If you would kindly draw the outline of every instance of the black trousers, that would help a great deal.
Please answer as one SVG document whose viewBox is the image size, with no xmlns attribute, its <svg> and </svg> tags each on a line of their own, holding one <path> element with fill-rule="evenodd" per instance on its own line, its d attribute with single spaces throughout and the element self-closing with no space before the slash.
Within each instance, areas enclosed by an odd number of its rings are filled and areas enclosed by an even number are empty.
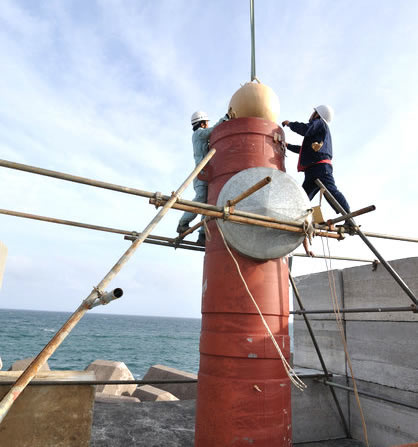
<svg viewBox="0 0 418 447">
<path fill-rule="evenodd" d="M 331 164 L 325 163 L 320 163 L 308 168 L 305 172 L 305 179 L 302 186 L 311 201 L 320 189 L 316 184 L 314 180 L 319 179 L 344 209 L 346 212 L 350 213 L 350 208 L 348 203 L 343 194 L 338 189 L 335 183 L 333 175 L 333 168 Z M 327 200 L 331 207 L 338 213 L 340 212 Z"/>
</svg>

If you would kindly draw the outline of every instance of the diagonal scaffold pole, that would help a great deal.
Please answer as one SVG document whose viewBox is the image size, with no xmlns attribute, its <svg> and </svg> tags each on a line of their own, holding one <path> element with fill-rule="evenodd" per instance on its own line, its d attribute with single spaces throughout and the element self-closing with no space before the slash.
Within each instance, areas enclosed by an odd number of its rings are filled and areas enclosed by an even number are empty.
<svg viewBox="0 0 418 447">
<path fill-rule="evenodd" d="M 418 305 L 418 301 L 414 294 L 407 284 L 403 280 L 399 275 L 393 268 L 382 256 L 355 223 L 354 219 L 348 217 L 347 221 L 352 225 L 355 232 L 363 241 L 375 255 L 381 263 L 404 291 L 412 301 L 416 305 Z M 344 216 L 348 214 L 340 204 L 319 179 L 314 180 L 318 186 L 323 190 L 325 195 L 328 199 L 339 212 Z"/>
<path fill-rule="evenodd" d="M 327 368 L 318 344 L 309 320 L 306 314 L 302 313 L 307 329 L 310 335 L 316 352 L 320 363 L 327 381 L 332 377 Z M 347 437 L 350 437 L 350 434 L 347 422 L 344 415 L 334 389 L 329 386 L 330 391 L 336 406 L 343 426 Z M 292 288 L 301 311 L 304 312 L 305 310 L 298 290 L 294 280 L 289 270 L 289 278 Z"/>
<path fill-rule="evenodd" d="M 20 376 L 4 397 L 0 403 L 0 425 L 15 401 L 40 369 L 55 351 L 85 314 L 99 298 L 101 293 L 127 262 L 142 243 L 170 209 L 182 193 L 214 155 L 217 150 L 211 149 L 204 159 L 197 165 L 193 171 L 176 191 L 172 193 L 171 198 L 155 216 L 141 234 L 136 238 L 118 261 L 93 290 L 50 341 Z"/>
</svg>

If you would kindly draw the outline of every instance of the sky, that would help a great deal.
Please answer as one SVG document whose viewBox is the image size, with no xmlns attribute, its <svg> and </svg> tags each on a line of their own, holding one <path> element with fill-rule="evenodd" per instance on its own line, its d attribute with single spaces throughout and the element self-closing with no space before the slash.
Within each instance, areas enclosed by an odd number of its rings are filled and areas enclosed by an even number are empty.
<svg viewBox="0 0 418 447">
<path fill-rule="evenodd" d="M 215 120 L 225 114 L 232 94 L 251 77 L 249 2 L 240 0 L 183 1 L 73 0 L 1 0 L 0 5 L 0 158 L 167 195 L 178 187 L 193 169 L 190 117 L 195 110 L 203 109 Z M 376 211 L 357 219 L 363 230 L 417 237 L 417 222 L 418 158 L 416 131 L 418 119 L 418 2 L 414 0 L 345 2 L 332 0 L 255 0 L 256 76 L 275 91 L 282 105 L 279 120 L 306 121 L 315 105 L 332 104 L 336 114 L 331 126 L 334 151 L 334 177 L 353 210 L 374 204 Z M 130 245 L 121 236 L 0 215 L 0 239 L 9 249 L 0 300 L 0 308 L 74 311 Z M 142 232 L 157 211 L 145 199 L 8 169 L 0 167 L 0 208 Z M 125 296 L 96 312 L 184 317 L 200 317 L 203 254 L 143 244 L 108 289 L 121 286 Z M 373 243 L 387 260 L 417 255 L 417 244 L 372 239 Z M 375 258 L 357 237 L 330 242 L 331 255 Z M 295 258 L 292 271 L 295 276 L 325 270 L 324 260 Z M 180 212 L 172 210 L 152 233 L 174 238 Z M 301 184 L 304 176 L 296 171 L 297 155 L 289 153 L 286 159 L 286 171 Z M 287 141 L 298 144 L 302 138 L 286 129 Z M 311 250 L 323 255 L 322 242 L 316 237 Z M 331 268 L 346 268 L 358 264 L 334 261 Z M 334 217 L 334 212 L 326 205 L 322 208 L 327 218 Z M 182 197 L 192 199 L 194 195 L 191 186 Z"/>
</svg>

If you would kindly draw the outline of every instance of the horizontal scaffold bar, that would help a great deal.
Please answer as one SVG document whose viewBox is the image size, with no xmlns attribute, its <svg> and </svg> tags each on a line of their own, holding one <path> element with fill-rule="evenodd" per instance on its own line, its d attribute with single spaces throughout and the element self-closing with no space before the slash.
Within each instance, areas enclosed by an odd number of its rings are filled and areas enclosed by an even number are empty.
<svg viewBox="0 0 418 447">
<path fill-rule="evenodd" d="M 135 231 L 114 228 L 61 219 L 4 209 L 0 209 L 0 214 L 52 223 L 99 231 L 124 235 L 126 240 L 133 241 L 142 234 Z M 197 243 L 182 239 L 179 243 L 178 238 L 173 238 L 155 235 L 150 234 L 144 241 L 144 243 L 177 249 L 187 249 L 193 251 L 199 251 L 204 252 L 205 248 Z M 325 258 L 335 260 L 371 263 L 377 262 L 375 260 L 359 258 L 332 256 L 315 255 L 312 259 L 321 259 Z M 308 255 L 301 253 L 293 253 L 292 256 L 297 257 L 309 257 Z"/>
<path fill-rule="evenodd" d="M 45 176 L 101 188 L 138 196 L 154 200 L 168 201 L 171 197 L 169 196 L 138 189 L 110 183 L 97 180 L 46 169 L 33 166 L 0 159 L 0 167 L 8 168 Z M 179 198 L 173 208 L 185 210 L 189 210 L 192 208 L 179 208 L 178 205 L 183 205 L 191 207 L 198 207 L 199 209 L 212 211 L 223 212 L 223 208 L 214 205 L 187 200 Z M 371 237 L 418 243 L 418 238 L 406 237 L 378 233 L 364 232 L 365 235 Z M 279 222 L 271 217 L 238 210 L 233 210 L 233 214 L 237 216 L 253 218 L 270 222 Z M 286 222 L 283 224 L 295 226 L 300 228 L 302 225 L 296 222 Z M 198 211 L 199 215 L 204 213 Z"/>
<path fill-rule="evenodd" d="M 58 224 L 93 230 L 119 234 L 125 235 L 127 239 L 133 241 L 142 234 L 134 231 L 113 228 L 72 221 L 37 215 L 15 211 L 10 210 L 0 209 L 0 214 L 8 215 L 16 217 L 26 218 L 45 222 Z M 176 238 L 171 238 L 153 235 L 150 234 L 144 241 L 144 243 L 166 246 L 170 247 L 194 250 L 204 250 L 202 247 L 195 243 L 190 241 L 182 241 L 178 244 L 176 244 Z"/>
<path fill-rule="evenodd" d="M 393 399 L 388 398 L 374 393 L 363 391 L 357 390 L 358 394 L 377 399 L 402 406 L 418 410 L 418 406 Z M 333 387 L 341 389 L 348 391 L 354 392 L 354 388 L 346 386 L 330 381 L 326 380 L 317 379 L 315 380 L 319 382 L 327 385 Z"/>
<path fill-rule="evenodd" d="M 395 307 L 384 307 L 362 308 L 345 308 L 337 310 L 340 313 L 372 313 L 395 312 L 417 312 L 417 307 L 413 303 L 411 306 Z M 320 309 L 310 310 L 305 309 L 301 310 L 290 311 L 289 313 L 298 315 L 309 314 L 328 314 L 335 313 L 335 311 L 331 309 L 321 310 Z"/>
<path fill-rule="evenodd" d="M 129 385 L 133 384 L 142 385 L 169 384 L 178 384 L 197 383 L 197 379 L 182 379 L 150 380 L 35 380 L 30 381 L 29 385 L 36 386 L 48 386 L 63 385 L 61 386 L 70 385 Z M 0 385 L 13 385 L 16 381 L 6 380 L 0 381 Z"/>
<path fill-rule="evenodd" d="M 302 253 L 293 253 L 289 256 L 300 257 L 306 257 L 312 259 L 329 259 L 333 260 L 352 261 L 356 262 L 373 263 L 371 264 L 378 262 L 377 260 L 360 258 L 347 257 L 333 256 L 329 256 L 319 255 L 315 254 L 314 256 L 310 256 L 306 254 Z"/>
<path fill-rule="evenodd" d="M 170 200 L 171 196 L 166 195 L 156 192 L 155 193 L 147 191 L 96 180 L 60 172 L 23 164 L 0 159 L 0 167 L 4 167 L 63 180 L 101 188 L 123 193 L 161 201 L 165 203 Z M 203 209 L 214 211 L 223 212 L 223 208 L 210 204 L 192 201 L 179 198 L 177 204 L 192 206 L 196 206 Z M 254 218 L 271 222 L 277 222 L 276 219 L 266 216 L 235 210 L 235 214 L 239 216 Z M 286 222 L 297 227 L 302 227 L 302 224 L 295 222 Z"/>
</svg>

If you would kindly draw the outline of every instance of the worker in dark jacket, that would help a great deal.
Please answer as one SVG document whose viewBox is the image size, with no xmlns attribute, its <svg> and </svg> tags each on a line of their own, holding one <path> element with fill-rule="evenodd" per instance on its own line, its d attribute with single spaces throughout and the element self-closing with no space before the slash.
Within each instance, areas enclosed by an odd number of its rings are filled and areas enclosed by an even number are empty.
<svg viewBox="0 0 418 447">
<path fill-rule="evenodd" d="M 333 111 L 331 107 L 325 105 L 321 105 L 315 108 L 307 124 L 296 122 L 283 121 L 282 125 L 287 126 L 293 131 L 304 137 L 301 147 L 287 143 L 286 145 L 289 150 L 299 154 L 298 167 L 298 172 L 305 172 L 305 178 L 302 186 L 311 201 L 320 189 L 316 184 L 314 180 L 319 179 L 344 209 L 348 214 L 350 211 L 350 207 L 343 194 L 338 190 L 333 177 L 333 168 L 331 163 L 332 157 L 332 144 L 330 131 L 328 126 L 333 116 Z M 338 210 L 328 201 L 333 208 L 338 214 Z"/>
</svg>

